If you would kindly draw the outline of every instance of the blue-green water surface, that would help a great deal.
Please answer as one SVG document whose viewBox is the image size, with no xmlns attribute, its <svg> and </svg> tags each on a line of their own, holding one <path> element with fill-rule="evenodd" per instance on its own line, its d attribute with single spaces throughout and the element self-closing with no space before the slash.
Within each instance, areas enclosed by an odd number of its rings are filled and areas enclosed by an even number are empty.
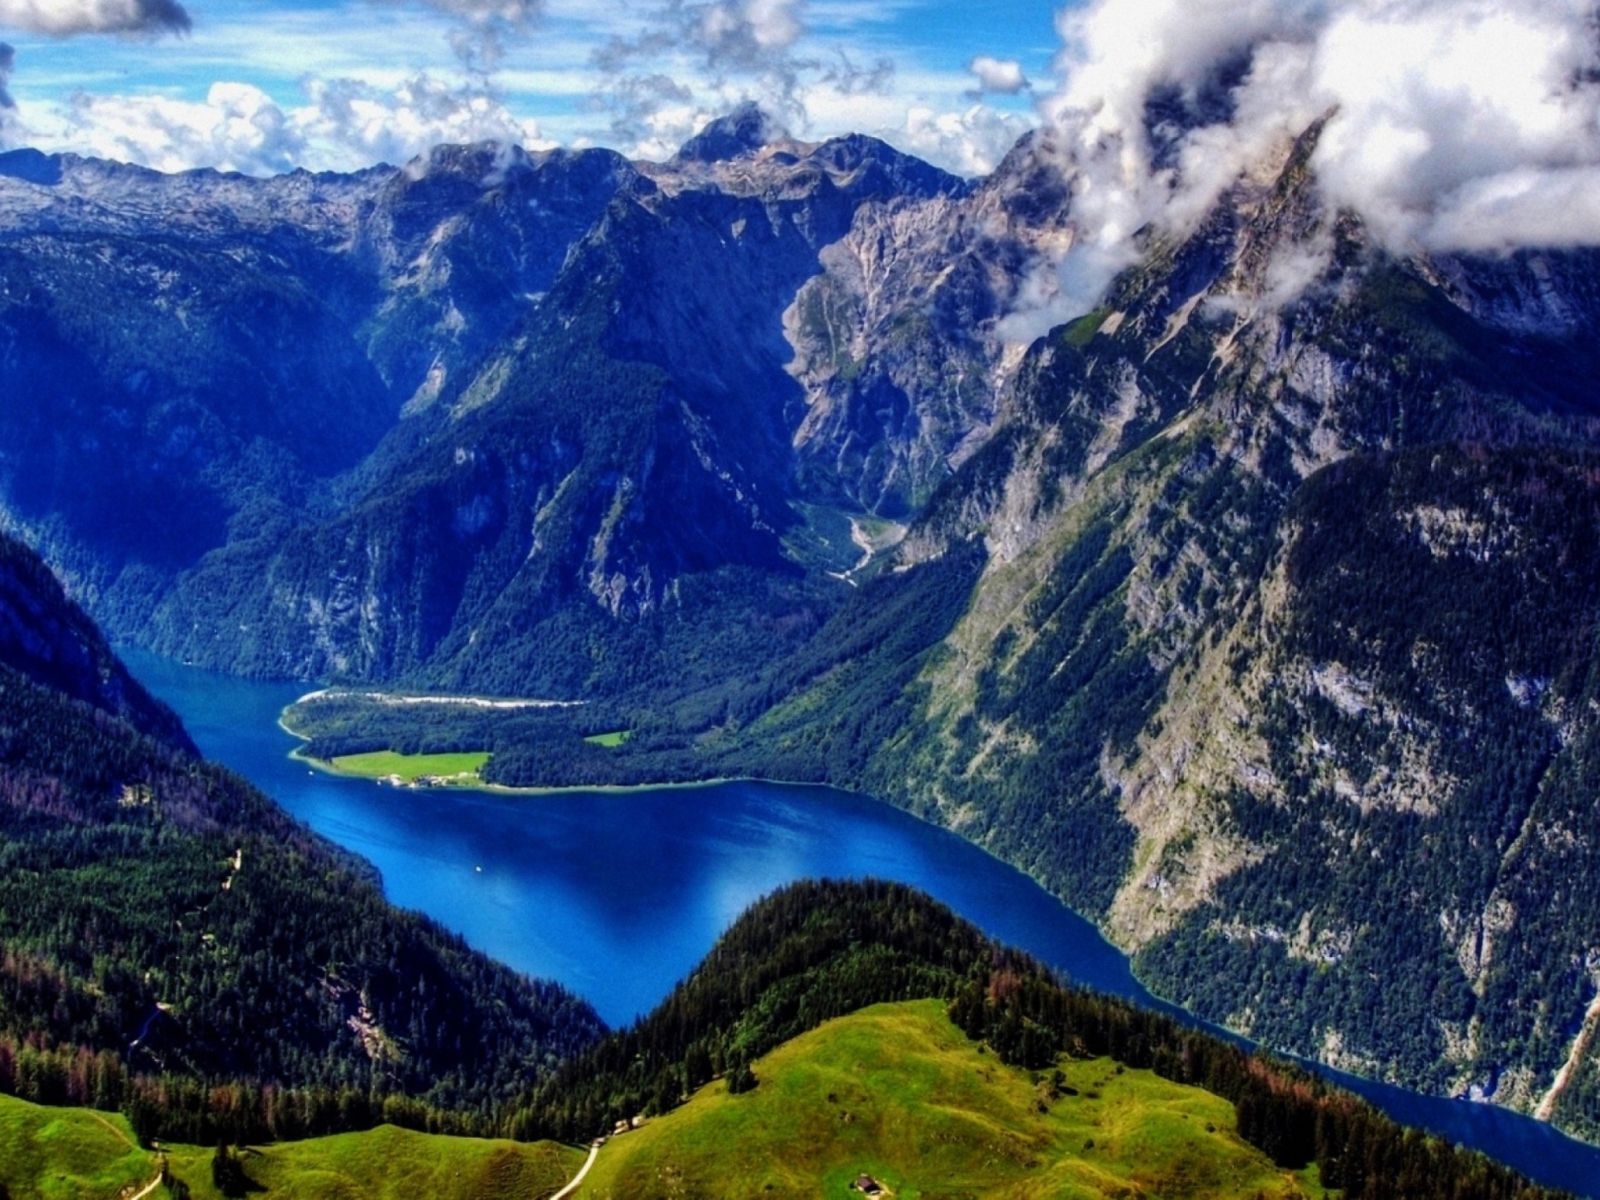
<svg viewBox="0 0 1600 1200">
<path fill-rule="evenodd" d="M 749 782 L 617 792 L 579 791 L 515 796 L 452 790 L 401 789 L 319 773 L 288 757 L 296 742 L 277 723 L 278 714 L 304 687 L 215 675 L 141 653 L 127 653 L 127 661 L 149 688 L 178 710 L 203 753 L 245 775 L 311 828 L 374 863 L 392 902 L 425 912 L 485 952 L 531 975 L 555 979 L 590 1000 L 607 1022 L 619 1025 L 650 1009 L 703 957 L 719 934 L 756 898 L 801 878 L 887 878 L 922 888 L 999 940 L 1028 951 L 1082 984 L 1177 1013 L 1140 986 L 1124 957 L 1087 922 L 1026 876 L 959 838 L 876 801 L 832 790 Z M 1430 1097 L 1326 1071 L 1407 1124 L 1421 1125 L 1512 1164 L 1542 1182 L 1600 1198 L 1600 1150 L 1561 1136 L 1543 1124 L 1488 1106 Z"/>
</svg>

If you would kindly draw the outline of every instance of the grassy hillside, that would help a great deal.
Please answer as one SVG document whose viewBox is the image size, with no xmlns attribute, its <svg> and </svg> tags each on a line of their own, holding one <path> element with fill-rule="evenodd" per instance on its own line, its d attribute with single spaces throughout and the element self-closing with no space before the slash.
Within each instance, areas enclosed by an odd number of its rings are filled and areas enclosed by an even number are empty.
<svg viewBox="0 0 1600 1200">
<path fill-rule="evenodd" d="M 476 1200 L 483 1197 L 528 1200 L 549 1196 L 576 1173 L 584 1158 L 581 1152 L 549 1142 L 527 1143 L 437 1136 L 386 1126 L 373 1130 L 251 1149 L 241 1155 L 251 1192 L 286 1198 L 386 1200 L 425 1195 L 437 1200 Z M 81 1200 L 85 1197 L 113 1197 L 129 1185 L 145 1186 L 160 1170 L 160 1154 L 139 1148 L 124 1117 L 81 1109 L 45 1108 L 0 1095 L 0 1184 L 13 1200 Z M 194 1200 L 216 1200 L 221 1194 L 212 1183 L 212 1148 L 172 1145 L 167 1152 L 168 1170 L 189 1189 Z"/>
<path fill-rule="evenodd" d="M 1314 1182 L 1316 1171 L 1286 1172 L 1236 1136 L 1234 1106 L 1200 1089 L 1173 1084 L 1147 1071 L 1122 1069 L 1109 1059 L 1063 1060 L 1059 1077 L 1003 1065 L 954 1028 L 939 1001 L 878 1005 L 836 1020 L 783 1046 L 756 1063 L 757 1089 L 733 1096 L 722 1081 L 708 1084 L 685 1106 L 607 1144 L 578 1195 L 586 1200 L 637 1200 L 693 1194 L 715 1200 L 762 1196 L 846 1198 L 857 1175 L 868 1172 L 900 1200 L 1155 1195 L 1206 1197 L 1321 1197 L 1329 1194 Z"/>
</svg>

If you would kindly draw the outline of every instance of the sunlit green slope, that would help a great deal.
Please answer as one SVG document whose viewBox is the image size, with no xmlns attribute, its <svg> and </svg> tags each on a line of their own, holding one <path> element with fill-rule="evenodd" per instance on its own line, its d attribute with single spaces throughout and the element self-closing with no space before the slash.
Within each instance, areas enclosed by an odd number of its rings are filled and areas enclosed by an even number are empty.
<svg viewBox="0 0 1600 1200">
<path fill-rule="evenodd" d="M 578 1193 L 583 1200 L 643 1200 L 683 1196 L 722 1200 L 744 1197 L 848 1197 L 857 1177 L 866 1173 L 900 1200 L 1019 1200 L 1048 1197 L 1318 1197 L 1330 1195 L 1314 1184 L 1315 1172 L 1287 1173 L 1234 1134 L 1234 1106 L 1199 1089 L 1171 1083 L 1147 1071 L 1123 1069 L 1107 1058 L 1062 1062 L 1059 1076 L 1005 1066 L 952 1026 L 941 1002 L 878 1005 L 835 1020 L 782 1046 L 755 1064 L 758 1087 L 734 1096 L 720 1080 L 704 1087 L 687 1105 L 608 1141 Z"/>
<path fill-rule="evenodd" d="M 386 1126 L 368 1131 L 253 1148 L 240 1153 L 246 1193 L 295 1200 L 389 1200 L 422 1196 L 435 1200 L 539 1200 L 558 1190 L 584 1162 L 581 1152 L 547 1142 L 529 1143 L 437 1136 Z M 162 1154 L 139 1148 L 124 1117 L 82 1109 L 41 1107 L 0 1095 L 0 1195 L 13 1200 L 76 1200 L 134 1194 L 156 1179 L 162 1168 Z M 213 1185 L 212 1148 L 169 1146 L 165 1164 L 175 1187 L 156 1187 L 154 1200 L 168 1200 L 187 1186 L 191 1200 L 214 1200 L 224 1194 Z"/>
</svg>

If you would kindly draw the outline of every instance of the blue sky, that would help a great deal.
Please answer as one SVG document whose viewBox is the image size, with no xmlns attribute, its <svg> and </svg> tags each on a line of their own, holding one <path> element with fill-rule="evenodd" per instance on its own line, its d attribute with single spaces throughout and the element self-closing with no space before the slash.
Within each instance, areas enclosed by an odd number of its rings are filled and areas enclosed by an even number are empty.
<svg viewBox="0 0 1600 1200">
<path fill-rule="evenodd" d="M 161 167 L 216 166 L 262 173 L 299 166 L 344 169 L 419 152 L 430 141 L 506 135 L 533 145 L 611 144 L 629 153 L 660 157 L 711 116 L 748 97 L 775 111 L 798 135 L 820 137 L 856 129 L 879 134 L 956 170 L 980 173 L 1034 120 L 1034 90 L 1007 92 L 1018 75 L 1048 91 L 1051 61 L 1060 47 L 1053 4 L 1039 0 L 997 0 L 981 5 L 948 0 L 183 0 L 186 33 L 151 17 L 164 0 L 0 0 L 0 38 L 15 48 L 7 142 L 87 151 Z M 99 32 L 117 3 L 153 30 Z M 989 58 L 986 92 L 969 68 L 978 56 Z M 75 10 L 86 15 L 62 37 L 61 22 Z M 38 14 L 55 6 L 55 27 Z"/>
</svg>

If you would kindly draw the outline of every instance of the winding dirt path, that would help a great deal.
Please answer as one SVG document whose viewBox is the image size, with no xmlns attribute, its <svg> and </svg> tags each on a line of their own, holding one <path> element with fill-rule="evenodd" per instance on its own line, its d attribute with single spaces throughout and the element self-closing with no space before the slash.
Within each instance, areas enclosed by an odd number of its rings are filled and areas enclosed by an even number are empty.
<svg viewBox="0 0 1600 1200">
<path fill-rule="evenodd" d="M 131 1148 L 138 1149 L 137 1143 L 129 1137 L 124 1130 L 94 1110 L 86 1110 L 91 1118 L 97 1121 L 110 1131 Z"/>
<path fill-rule="evenodd" d="M 553 1196 L 550 1200 L 564 1200 L 577 1190 L 598 1156 L 599 1144 L 591 1144 L 588 1158 L 575 1177 L 562 1189 Z"/>
</svg>

